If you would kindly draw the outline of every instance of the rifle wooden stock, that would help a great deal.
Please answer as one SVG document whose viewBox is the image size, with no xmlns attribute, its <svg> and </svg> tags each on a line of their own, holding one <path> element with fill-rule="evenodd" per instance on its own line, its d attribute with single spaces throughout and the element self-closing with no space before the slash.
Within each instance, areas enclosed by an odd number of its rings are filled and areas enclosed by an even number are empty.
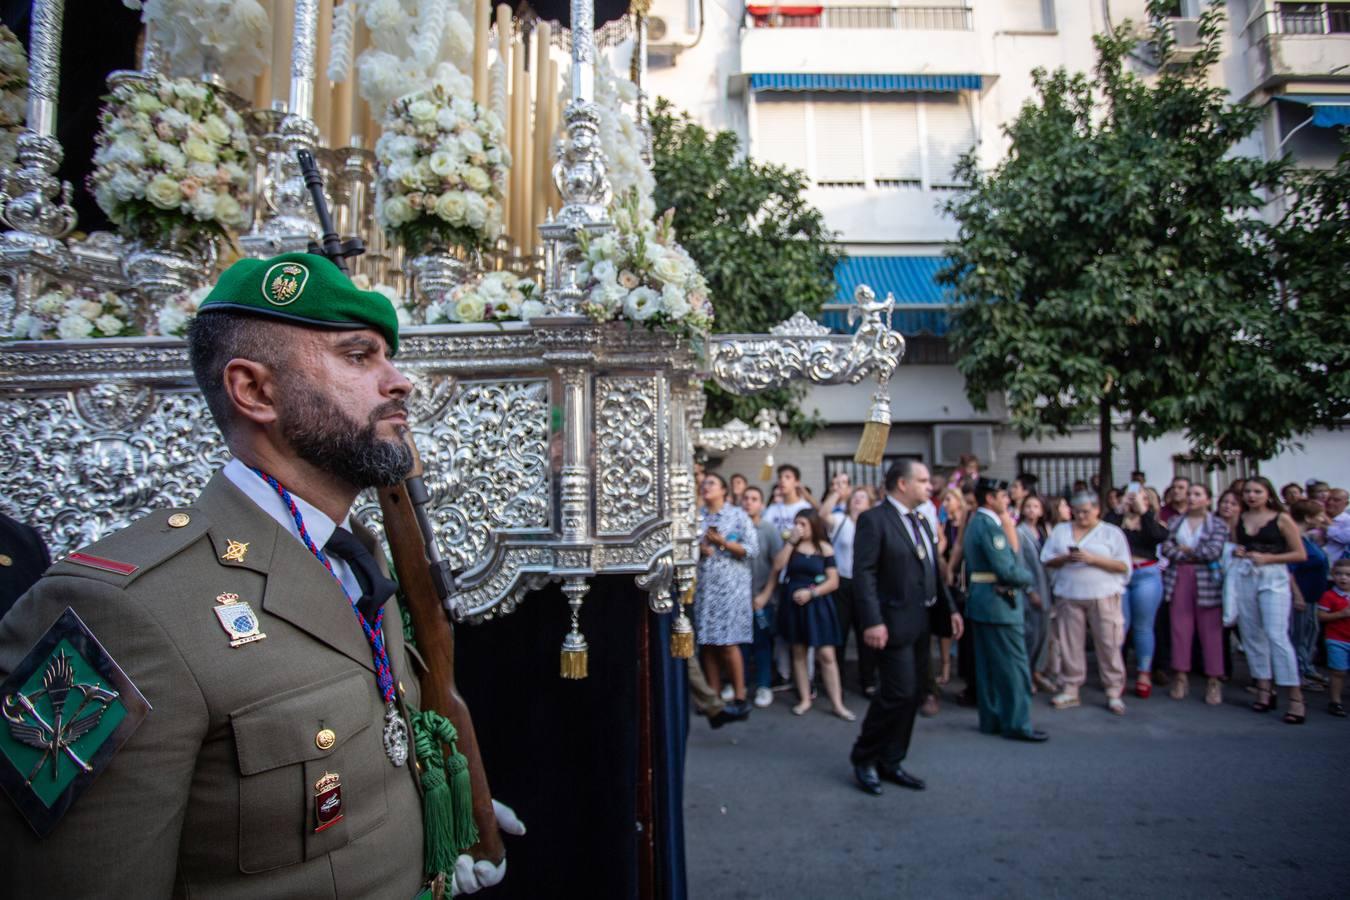
<svg viewBox="0 0 1350 900">
<path fill-rule="evenodd" d="M 454 666 L 454 634 L 448 615 L 441 603 L 431 577 L 423 538 L 406 485 L 400 484 L 379 490 L 379 496 L 387 542 L 392 555 L 397 575 L 408 605 L 418 648 L 428 667 L 420 682 L 422 708 L 435 710 L 450 720 L 458 733 L 458 749 L 466 757 L 471 781 L 473 814 L 480 840 L 468 852 L 476 859 L 501 863 L 505 853 L 469 709 L 456 688 Z"/>
</svg>

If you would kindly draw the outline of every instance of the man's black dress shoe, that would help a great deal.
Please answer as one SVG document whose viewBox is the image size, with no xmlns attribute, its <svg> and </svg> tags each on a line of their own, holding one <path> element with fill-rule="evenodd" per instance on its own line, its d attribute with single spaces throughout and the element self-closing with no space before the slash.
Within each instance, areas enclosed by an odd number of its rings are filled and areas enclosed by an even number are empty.
<svg viewBox="0 0 1350 900">
<path fill-rule="evenodd" d="M 853 771 L 855 780 L 860 790 L 874 796 L 882 795 L 882 788 L 877 769 L 874 765 L 853 765 Z"/>
<path fill-rule="evenodd" d="M 717 729 L 728 723 L 745 721 L 749 718 L 750 712 L 749 703 L 743 706 L 732 703 L 727 705 L 715 715 L 709 716 L 709 721 L 712 728 Z"/>
<path fill-rule="evenodd" d="M 908 789 L 919 791 L 926 790 L 926 783 L 922 780 L 911 775 L 903 770 L 898 764 L 893 770 L 883 766 L 877 766 L 877 772 L 881 778 Z"/>
<path fill-rule="evenodd" d="M 1043 731 L 1034 729 L 1029 732 L 1004 734 L 1007 739 L 1027 742 L 1044 742 L 1049 739 L 1049 735 Z"/>
</svg>

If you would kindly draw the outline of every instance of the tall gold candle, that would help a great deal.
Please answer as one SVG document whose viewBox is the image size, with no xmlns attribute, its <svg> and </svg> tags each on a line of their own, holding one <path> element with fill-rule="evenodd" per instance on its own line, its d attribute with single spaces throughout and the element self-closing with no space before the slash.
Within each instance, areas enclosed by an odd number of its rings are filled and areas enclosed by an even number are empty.
<svg viewBox="0 0 1350 900">
<path fill-rule="evenodd" d="M 294 15 L 293 0 L 273 0 L 271 21 L 272 27 L 271 102 L 280 101 L 287 102 L 290 94 L 291 54 L 294 25 Z"/>
<path fill-rule="evenodd" d="M 484 108 L 488 105 L 489 91 L 488 66 L 489 45 L 490 11 L 488 0 L 473 0 L 475 5 L 473 18 L 474 38 L 473 77 L 473 97 L 475 102 Z"/>
<path fill-rule="evenodd" d="M 369 128 L 369 116 L 368 103 L 359 95 L 358 84 L 357 65 L 356 61 L 369 45 L 369 32 L 361 16 L 357 16 L 353 37 L 353 60 L 350 79 L 349 133 L 347 137 L 348 143 L 352 143 L 351 138 L 360 137 L 362 148 L 373 149 L 374 137 Z"/>
<path fill-rule="evenodd" d="M 525 213 L 527 198 L 526 164 L 527 126 L 529 89 L 525 71 L 525 53 L 522 40 L 515 38 L 511 44 L 511 63 L 512 67 L 511 98 L 512 124 L 510 139 L 512 159 L 511 237 L 516 244 L 524 246 Z"/>
<path fill-rule="evenodd" d="M 251 105 L 255 108 L 264 109 L 270 107 L 272 84 L 272 71 L 271 60 L 270 57 L 254 80 L 254 87 Z M 273 22 L 272 0 L 259 0 L 261 6 L 268 17 L 269 22 Z"/>
<path fill-rule="evenodd" d="M 532 207 L 530 241 L 532 247 L 538 242 L 537 227 L 544 222 L 549 197 L 548 190 L 550 111 L 553 105 L 552 95 L 553 89 L 550 80 L 550 51 L 551 27 L 547 21 L 539 21 L 536 30 L 536 75 L 537 81 L 532 160 Z"/>
<path fill-rule="evenodd" d="M 331 147 L 340 145 L 331 130 L 332 105 L 333 101 L 332 86 L 327 73 L 331 56 L 331 40 L 334 11 L 334 0 L 320 0 L 316 33 L 315 60 L 315 79 L 313 113 L 314 122 L 319 132 L 321 145 Z"/>
</svg>

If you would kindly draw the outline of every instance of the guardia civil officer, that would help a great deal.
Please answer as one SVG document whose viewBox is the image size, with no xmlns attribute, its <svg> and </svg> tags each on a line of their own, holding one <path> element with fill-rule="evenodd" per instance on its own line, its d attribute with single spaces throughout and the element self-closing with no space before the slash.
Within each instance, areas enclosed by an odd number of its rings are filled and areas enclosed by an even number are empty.
<svg viewBox="0 0 1350 900">
<path fill-rule="evenodd" d="M 404 639 L 399 606 L 376 539 L 349 516 L 360 489 L 399 482 L 410 470 L 410 454 L 399 438 L 411 385 L 392 363 L 399 339 L 395 309 L 381 294 L 360 291 L 325 257 L 293 252 L 268 260 L 241 259 L 222 275 L 193 323 L 189 344 L 194 374 L 233 457 L 191 507 L 158 511 L 57 563 L 0 623 L 0 782 L 12 803 L 0 803 L 0 862 L 10 896 L 256 898 L 410 898 L 430 894 L 423 862 L 423 815 L 408 729 L 409 709 L 418 706 L 417 656 Z M 455 870 L 462 893 L 499 880 L 503 869 L 462 856 Z M 503 830 L 520 833 L 521 825 L 502 808 Z"/>
<path fill-rule="evenodd" d="M 1031 726 L 1031 681 L 1024 636 L 1025 589 L 1033 583 L 1033 574 L 1017 561 L 1013 543 L 1017 539 L 1008 510 L 1008 482 L 981 477 L 974 486 L 978 508 L 964 530 L 963 556 L 968 586 L 966 617 L 972 629 L 975 650 L 979 727 L 982 732 L 1021 741 L 1042 742 L 1049 736 Z"/>
</svg>

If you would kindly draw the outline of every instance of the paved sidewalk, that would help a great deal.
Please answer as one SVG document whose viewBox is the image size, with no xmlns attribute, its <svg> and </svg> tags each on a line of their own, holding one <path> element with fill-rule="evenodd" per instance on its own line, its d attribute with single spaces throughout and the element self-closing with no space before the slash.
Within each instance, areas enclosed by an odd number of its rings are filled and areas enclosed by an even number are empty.
<svg viewBox="0 0 1350 900">
<path fill-rule="evenodd" d="M 886 783 L 884 796 L 875 799 L 853 788 L 847 754 L 859 726 L 834 718 L 821 700 L 805 718 L 792 717 L 787 693 L 743 723 L 712 731 L 698 715 L 692 723 L 685 792 L 690 900 L 729 898 L 1156 897 L 1345 897 L 1350 889 L 1350 722 L 1325 714 L 1326 694 L 1309 694 L 1309 718 L 1303 726 L 1284 725 L 1276 713 L 1257 714 L 1246 708 L 1253 697 L 1239 687 L 1226 686 L 1224 706 L 1206 707 L 1194 682 L 1187 702 L 1171 701 L 1164 689 L 1145 702 L 1128 696 L 1128 716 L 1117 719 L 1104 709 L 1104 694 L 1088 686 L 1080 709 L 1053 712 L 1044 693 L 1035 697 L 1034 722 L 1052 735 L 1047 745 L 1027 745 L 979 734 L 975 712 L 946 701 L 938 718 L 920 720 L 906 768 L 928 781 L 928 790 L 917 794 Z M 867 701 L 848 693 L 845 701 L 861 718 Z"/>
</svg>

